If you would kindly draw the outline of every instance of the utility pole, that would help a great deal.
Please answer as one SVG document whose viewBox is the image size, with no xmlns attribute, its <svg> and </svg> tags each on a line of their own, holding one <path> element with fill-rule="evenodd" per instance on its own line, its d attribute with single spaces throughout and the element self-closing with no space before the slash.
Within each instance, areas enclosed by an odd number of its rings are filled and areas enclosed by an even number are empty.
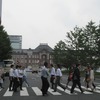
<svg viewBox="0 0 100 100">
<path fill-rule="evenodd" d="M 0 0 L 0 24 L 1 26 L 1 22 L 2 12 L 2 0 Z"/>
</svg>

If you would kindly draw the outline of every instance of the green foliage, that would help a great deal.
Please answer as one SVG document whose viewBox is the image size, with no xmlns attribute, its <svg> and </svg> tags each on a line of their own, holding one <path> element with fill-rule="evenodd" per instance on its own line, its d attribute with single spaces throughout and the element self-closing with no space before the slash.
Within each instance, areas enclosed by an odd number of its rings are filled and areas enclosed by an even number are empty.
<svg viewBox="0 0 100 100">
<path fill-rule="evenodd" d="M 74 31 L 71 31 L 67 33 L 67 38 L 68 38 L 70 42 L 66 41 L 68 49 L 68 52 L 72 51 L 73 53 L 72 57 L 69 53 L 68 57 L 69 55 L 74 62 L 76 58 L 76 62 L 78 62 L 84 65 L 90 64 L 91 65 L 97 65 L 98 62 L 99 64 L 99 60 L 96 60 L 100 58 L 98 57 L 97 56 L 98 48 L 100 48 L 99 44 L 100 38 L 100 30 L 99 30 L 100 28 L 97 26 L 95 26 L 95 23 L 91 21 L 87 24 L 85 28 L 80 28 L 76 27 L 75 26 Z"/>
<path fill-rule="evenodd" d="M 11 58 L 11 52 L 12 50 L 9 38 L 9 36 L 8 36 L 6 31 L 5 31 L 3 26 L 0 26 L 0 61 L 3 61 L 5 59 Z"/>
<path fill-rule="evenodd" d="M 100 65 L 100 25 L 95 25 L 95 23 L 91 21 L 84 27 L 80 28 L 76 26 L 73 31 L 67 32 L 66 37 L 66 41 L 64 42 L 61 41 L 55 46 L 53 55 L 54 57 L 54 62 L 66 63 L 68 67 L 69 66 L 70 66 L 75 63 L 80 63 L 85 66 L 88 64 L 93 66 L 97 66 Z"/>
<path fill-rule="evenodd" d="M 57 43 L 57 44 L 54 48 L 52 55 L 53 55 L 53 60 L 57 65 L 57 63 L 62 64 L 64 64 L 66 62 L 64 61 L 66 57 L 66 45 L 63 41 L 59 41 L 59 43 Z"/>
</svg>

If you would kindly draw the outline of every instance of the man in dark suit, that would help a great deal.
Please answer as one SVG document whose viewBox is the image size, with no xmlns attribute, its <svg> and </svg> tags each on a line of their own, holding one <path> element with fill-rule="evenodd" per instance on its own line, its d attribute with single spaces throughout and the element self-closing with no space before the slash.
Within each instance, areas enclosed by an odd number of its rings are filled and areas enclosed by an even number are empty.
<svg viewBox="0 0 100 100">
<path fill-rule="evenodd" d="M 75 88 L 77 84 L 80 90 L 82 94 L 83 92 L 83 91 L 81 87 L 80 78 L 80 74 L 79 67 L 80 69 L 80 64 L 76 64 L 76 69 L 75 67 L 72 79 L 73 84 L 70 92 L 71 93 L 75 92 L 74 91 L 74 87 Z"/>
</svg>

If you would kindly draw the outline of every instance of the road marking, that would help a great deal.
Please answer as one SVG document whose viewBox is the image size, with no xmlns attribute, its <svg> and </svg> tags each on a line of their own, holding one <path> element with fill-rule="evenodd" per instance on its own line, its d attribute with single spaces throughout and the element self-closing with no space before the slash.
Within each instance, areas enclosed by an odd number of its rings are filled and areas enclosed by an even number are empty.
<svg viewBox="0 0 100 100">
<path fill-rule="evenodd" d="M 13 95 L 13 91 L 9 91 L 9 87 L 3 96 L 12 96 Z"/>
<path fill-rule="evenodd" d="M 29 95 L 26 88 L 25 87 L 21 88 L 24 89 L 20 91 L 20 96 L 29 96 Z"/>
<path fill-rule="evenodd" d="M 41 96 L 42 94 L 41 90 L 37 87 L 32 87 L 32 88 L 36 95 Z"/>
<path fill-rule="evenodd" d="M 73 95 L 69 92 L 71 91 L 67 89 L 65 91 L 59 86 L 56 88 L 59 89 L 59 90 L 64 92 L 70 95 Z M 75 95 L 77 95 L 77 93 L 72 94 Z"/>
<path fill-rule="evenodd" d="M 2 89 L 1 87 L 0 92 Z"/>
<path fill-rule="evenodd" d="M 100 87 L 96 86 L 96 89 L 100 89 Z"/>
<path fill-rule="evenodd" d="M 94 91 L 92 92 L 100 93 L 100 90 L 94 89 Z M 82 88 L 86 89 L 86 87 L 82 86 Z M 91 91 L 91 88 L 88 88 L 89 91 Z"/>
<path fill-rule="evenodd" d="M 71 94 L 70 92 L 71 86 L 68 86 L 68 88 L 66 88 L 65 92 L 64 89 L 63 89 L 59 86 L 57 86 L 57 89 L 67 94 L 72 95 L 77 95 L 78 93 L 76 92 L 81 92 L 79 88 L 76 87 L 74 90 L 75 90 L 75 92 Z M 87 94 L 100 93 L 100 88 L 98 85 L 96 88 L 93 92 L 91 92 L 91 88 L 88 88 L 88 90 L 85 86 L 81 86 L 85 91 L 84 90 L 83 94 Z M 34 92 L 37 96 L 42 96 L 42 94 L 41 90 L 37 87 L 31 87 Z M 26 87 L 25 88 L 24 86 L 22 91 L 19 91 L 21 97 L 22 96 L 29 96 L 29 95 L 28 91 Z M 9 91 L 9 87 L 4 94 L 3 96 L 7 97 L 8 96 L 13 96 L 14 91 L 13 93 L 13 91 Z M 53 95 L 62 95 L 62 93 L 61 93 L 57 91 L 58 92 L 53 92 L 53 89 L 49 88 L 48 91 L 50 93 Z M 1 88 L 0 91 L 2 90 Z"/>
<path fill-rule="evenodd" d="M 83 94 L 93 94 L 93 93 L 86 91 L 84 91 Z M 81 92 L 79 88 L 75 88 L 74 90 L 78 92 Z M 70 88 L 71 90 L 71 86 L 67 86 Z M 82 85 L 81 87 L 83 87 Z"/>
<path fill-rule="evenodd" d="M 48 90 L 51 94 L 56 95 L 62 95 L 62 94 L 56 91 L 57 92 L 53 92 L 54 90 L 50 88 Z"/>
</svg>

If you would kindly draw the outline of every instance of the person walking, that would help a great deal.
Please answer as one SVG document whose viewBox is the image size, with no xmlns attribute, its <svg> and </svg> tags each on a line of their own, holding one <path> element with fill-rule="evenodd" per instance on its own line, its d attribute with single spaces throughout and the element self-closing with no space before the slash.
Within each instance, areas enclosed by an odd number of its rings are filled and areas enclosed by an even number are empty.
<svg viewBox="0 0 100 100">
<path fill-rule="evenodd" d="M 48 79 L 49 73 L 47 67 L 48 69 L 48 63 L 46 62 L 44 62 L 44 66 L 41 72 L 41 77 L 42 83 L 42 87 L 41 92 L 42 90 L 42 95 L 45 96 L 46 95 L 48 91 L 49 85 Z"/>
<path fill-rule="evenodd" d="M 14 70 L 14 87 L 13 85 L 14 89 L 14 92 L 17 92 L 17 88 L 19 87 L 19 81 L 20 83 L 19 78 L 19 71 L 18 73 L 19 66 L 17 64 L 16 67 Z"/>
<path fill-rule="evenodd" d="M 69 70 L 69 73 L 66 85 L 67 88 L 69 83 L 70 82 L 72 81 L 73 71 L 74 73 L 74 66 L 71 66 Z"/>
<path fill-rule="evenodd" d="M 2 86 L 3 82 L 3 77 L 2 79 L 3 72 L 3 68 L 0 67 L 0 86 L 3 90 L 4 87 Z"/>
<path fill-rule="evenodd" d="M 91 88 L 92 92 L 93 92 L 96 87 L 94 83 L 94 72 L 93 67 L 90 67 L 90 76 L 89 87 Z"/>
<path fill-rule="evenodd" d="M 25 82 L 28 88 L 30 86 L 27 80 L 27 68 L 26 66 L 23 70 L 23 82 Z"/>
<path fill-rule="evenodd" d="M 55 69 L 52 63 L 51 65 L 51 69 L 50 76 L 51 74 L 50 80 L 51 84 L 51 88 L 54 89 L 54 84 L 56 83 L 54 83 L 56 72 L 55 74 Z"/>
<path fill-rule="evenodd" d="M 80 78 L 80 74 L 79 67 L 80 69 L 80 64 L 76 64 L 76 68 L 74 70 L 72 80 L 73 83 L 71 88 L 70 93 L 73 93 L 74 92 L 74 88 L 75 88 L 77 84 L 80 90 L 82 94 L 83 92 L 83 91 L 81 87 Z"/>
<path fill-rule="evenodd" d="M 13 85 L 14 87 L 14 65 L 9 66 L 11 67 L 9 73 L 9 82 L 10 80 L 9 87 L 9 91 L 15 90 L 14 89 Z"/>
<path fill-rule="evenodd" d="M 84 79 L 87 90 L 89 87 L 90 75 L 89 67 L 86 67 L 85 72 L 85 79 Z"/>
<path fill-rule="evenodd" d="M 57 90 L 57 86 L 59 86 L 64 89 L 65 92 L 66 87 L 60 83 L 62 75 L 61 68 L 60 64 L 57 64 L 57 66 L 56 77 L 54 90 L 53 92 L 56 92 Z"/>
<path fill-rule="evenodd" d="M 23 79 L 23 70 L 22 66 L 19 66 L 18 72 L 19 78 L 19 84 L 20 90 L 24 90 L 22 89 Z"/>
</svg>

